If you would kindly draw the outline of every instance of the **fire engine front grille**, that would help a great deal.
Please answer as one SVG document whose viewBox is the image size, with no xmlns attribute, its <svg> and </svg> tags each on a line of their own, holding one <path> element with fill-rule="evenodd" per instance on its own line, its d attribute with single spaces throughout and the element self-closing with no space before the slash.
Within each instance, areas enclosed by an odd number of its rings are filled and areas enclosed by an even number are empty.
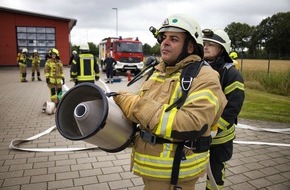
<svg viewBox="0 0 290 190">
<path fill-rule="evenodd" d="M 127 58 L 124 57 L 120 58 L 119 62 L 120 60 L 120 62 L 131 63 L 137 63 L 141 62 L 141 59 L 136 57 L 131 57 Z"/>
</svg>

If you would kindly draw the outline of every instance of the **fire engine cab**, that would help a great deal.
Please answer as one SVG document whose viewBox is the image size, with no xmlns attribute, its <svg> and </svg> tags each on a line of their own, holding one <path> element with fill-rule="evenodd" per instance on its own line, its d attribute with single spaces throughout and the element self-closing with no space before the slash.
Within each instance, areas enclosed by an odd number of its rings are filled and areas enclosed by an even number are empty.
<svg viewBox="0 0 290 190">
<path fill-rule="evenodd" d="M 101 66 L 103 71 L 105 71 L 105 65 L 102 64 L 105 59 L 107 54 L 110 53 L 113 58 L 118 62 L 115 66 L 115 70 L 123 72 L 125 72 L 129 70 L 135 74 L 139 73 L 143 68 L 143 55 L 142 44 L 137 37 L 136 39 L 130 38 L 126 38 L 118 37 L 120 38 L 112 37 L 107 37 L 109 38 L 104 38 L 99 44 L 99 57 L 101 60 Z"/>
</svg>

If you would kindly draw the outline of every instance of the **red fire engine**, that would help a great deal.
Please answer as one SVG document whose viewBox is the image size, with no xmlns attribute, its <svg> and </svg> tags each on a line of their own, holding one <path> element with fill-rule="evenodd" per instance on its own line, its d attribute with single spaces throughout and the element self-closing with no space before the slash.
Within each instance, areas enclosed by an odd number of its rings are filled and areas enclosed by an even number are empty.
<svg viewBox="0 0 290 190">
<path fill-rule="evenodd" d="M 137 37 L 136 39 L 130 38 L 126 38 L 118 37 L 120 38 L 111 37 L 107 37 L 109 38 L 105 38 L 100 42 L 99 47 L 99 57 L 102 63 L 104 61 L 107 54 L 110 53 L 112 56 L 117 62 L 116 66 L 115 64 L 115 69 L 118 71 L 125 72 L 129 70 L 135 74 L 139 73 L 143 68 L 143 55 L 142 44 Z M 101 65 L 103 71 L 105 70 L 105 66 Z"/>
</svg>

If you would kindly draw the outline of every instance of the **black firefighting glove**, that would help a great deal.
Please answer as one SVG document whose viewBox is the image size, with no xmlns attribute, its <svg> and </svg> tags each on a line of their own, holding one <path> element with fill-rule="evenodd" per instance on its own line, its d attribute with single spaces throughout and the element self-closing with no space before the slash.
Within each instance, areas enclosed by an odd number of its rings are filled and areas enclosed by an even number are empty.
<svg viewBox="0 0 290 190">
<path fill-rule="evenodd" d="M 65 78 L 62 78 L 62 81 L 64 85 L 65 83 Z"/>
<path fill-rule="evenodd" d="M 98 81 L 100 77 L 99 76 L 95 76 L 95 80 Z"/>
<path fill-rule="evenodd" d="M 49 83 L 49 78 L 46 78 L 46 83 L 49 84 L 50 82 Z"/>
</svg>

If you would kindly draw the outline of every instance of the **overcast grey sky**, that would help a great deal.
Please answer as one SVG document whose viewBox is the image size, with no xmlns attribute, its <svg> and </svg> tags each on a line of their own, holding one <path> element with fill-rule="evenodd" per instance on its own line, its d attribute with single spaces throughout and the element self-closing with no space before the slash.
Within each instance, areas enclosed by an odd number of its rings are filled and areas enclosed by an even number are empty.
<svg viewBox="0 0 290 190">
<path fill-rule="evenodd" d="M 153 46 L 156 42 L 153 36 L 148 30 L 150 26 L 154 26 L 158 28 L 166 17 L 172 14 L 179 13 L 184 13 L 192 15 L 198 21 L 202 28 L 211 28 L 216 27 L 224 29 L 229 24 L 233 22 L 239 22 L 248 24 L 251 26 L 257 26 L 262 20 L 279 12 L 286 12 L 290 10 L 290 0 L 198 0 L 109 0 L 0 0 L 0 6 L 48 15 L 77 19 L 77 23 L 71 32 L 71 39 L 72 43 L 77 45 L 86 41 L 98 44 L 103 38 L 111 36 L 116 36 L 116 12 L 118 12 L 118 36 L 129 37 L 138 37 L 143 43 L 147 43 Z M 117 11 L 111 8 L 117 8 Z"/>
</svg>

